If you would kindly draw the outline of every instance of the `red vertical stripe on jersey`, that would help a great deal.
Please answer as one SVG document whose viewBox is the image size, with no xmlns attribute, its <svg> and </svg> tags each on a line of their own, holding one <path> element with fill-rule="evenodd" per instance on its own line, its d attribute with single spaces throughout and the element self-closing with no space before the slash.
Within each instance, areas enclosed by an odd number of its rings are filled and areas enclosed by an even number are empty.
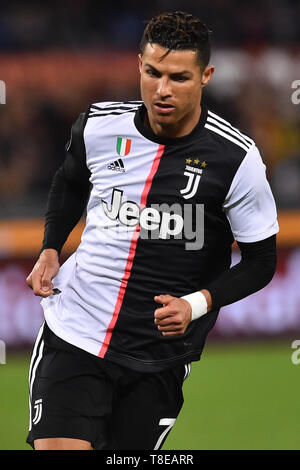
<svg viewBox="0 0 300 470">
<path fill-rule="evenodd" d="M 111 321 L 107 330 L 105 338 L 102 346 L 98 356 L 102 358 L 104 357 L 108 348 L 115 325 L 117 321 L 118 317 L 123 301 L 126 289 L 130 275 L 136 250 L 137 242 L 139 237 L 140 227 L 141 226 L 137 225 L 131 241 L 130 247 L 124 274 L 122 278 L 117 300 Z M 165 146 L 163 145 L 159 145 L 157 153 L 155 157 L 152 165 L 151 170 L 147 178 L 142 194 L 140 203 L 140 207 L 145 207 L 146 205 L 148 194 L 150 190 L 152 183 L 154 177 L 157 171 Z"/>
<path fill-rule="evenodd" d="M 125 156 L 130 152 L 131 144 L 131 139 L 126 139 L 125 155 Z"/>
</svg>

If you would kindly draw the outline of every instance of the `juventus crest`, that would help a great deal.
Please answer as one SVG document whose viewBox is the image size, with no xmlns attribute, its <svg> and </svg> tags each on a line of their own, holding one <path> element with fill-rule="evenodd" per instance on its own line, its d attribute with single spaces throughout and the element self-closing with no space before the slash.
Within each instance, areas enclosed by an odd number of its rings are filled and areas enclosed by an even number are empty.
<svg viewBox="0 0 300 470">
<path fill-rule="evenodd" d="M 185 199 L 189 199 L 193 197 L 196 193 L 198 188 L 202 173 L 203 170 L 197 168 L 191 167 L 190 168 L 187 164 L 186 169 L 187 171 L 184 172 L 184 175 L 188 177 L 188 179 L 187 184 L 185 188 L 180 190 L 180 192 Z"/>
<path fill-rule="evenodd" d="M 35 415 L 32 422 L 35 426 L 40 421 L 42 414 L 42 399 L 39 399 L 35 401 L 34 405 Z"/>
</svg>

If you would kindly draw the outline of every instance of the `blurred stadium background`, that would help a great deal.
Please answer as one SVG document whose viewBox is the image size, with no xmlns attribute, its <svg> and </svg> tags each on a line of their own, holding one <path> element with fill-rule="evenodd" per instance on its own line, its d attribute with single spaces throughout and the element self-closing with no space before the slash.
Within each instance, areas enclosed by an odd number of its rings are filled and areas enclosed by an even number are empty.
<svg viewBox="0 0 300 470">
<path fill-rule="evenodd" d="M 64 0 L 48 2 L 23 2 L 15 0 L 1 5 L 0 26 L 0 78 L 6 85 L 6 104 L 0 104 L 0 425 L 0 449 L 30 449 L 25 443 L 28 419 L 27 379 L 30 351 L 42 319 L 39 301 L 25 285 L 25 279 L 34 264 L 40 249 L 43 229 L 43 215 L 51 179 L 64 157 L 64 146 L 69 137 L 70 127 L 77 115 L 95 101 L 140 99 L 137 64 L 138 43 L 146 21 L 160 11 L 180 9 L 196 14 L 214 31 L 212 62 L 217 69 L 211 83 L 204 93 L 204 102 L 255 139 L 267 166 L 268 177 L 277 202 L 280 227 L 278 238 L 278 268 L 274 279 L 264 290 L 222 310 L 215 328 L 209 336 L 202 360 L 192 366 L 192 374 L 185 384 L 186 402 L 174 430 L 165 444 L 164 449 L 300 449 L 300 409 L 299 398 L 300 376 L 300 353 L 291 346 L 300 336 L 300 106 L 293 98 L 292 84 L 300 78 L 300 4 L 298 0 L 207 0 L 191 1 L 167 0 L 98 2 L 94 0 Z M 83 221 L 72 233 L 63 252 L 64 260 L 79 244 Z M 233 263 L 238 262 L 239 254 L 234 250 Z"/>
</svg>

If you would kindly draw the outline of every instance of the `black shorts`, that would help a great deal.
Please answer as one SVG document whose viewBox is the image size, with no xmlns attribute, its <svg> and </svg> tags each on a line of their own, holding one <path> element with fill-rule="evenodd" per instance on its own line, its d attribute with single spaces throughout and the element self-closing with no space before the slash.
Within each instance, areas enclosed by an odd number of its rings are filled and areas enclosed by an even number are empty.
<svg viewBox="0 0 300 470">
<path fill-rule="evenodd" d="M 34 347 L 30 365 L 29 381 L 30 395 L 30 426 L 27 442 L 34 448 L 34 440 L 44 438 L 76 438 L 90 442 L 93 448 L 99 450 L 120 450 L 124 449 L 159 450 L 162 446 L 178 415 L 183 404 L 182 385 L 190 370 L 190 365 L 181 365 L 155 373 L 141 373 L 97 357 L 60 339 L 44 323 L 39 333 Z"/>
</svg>

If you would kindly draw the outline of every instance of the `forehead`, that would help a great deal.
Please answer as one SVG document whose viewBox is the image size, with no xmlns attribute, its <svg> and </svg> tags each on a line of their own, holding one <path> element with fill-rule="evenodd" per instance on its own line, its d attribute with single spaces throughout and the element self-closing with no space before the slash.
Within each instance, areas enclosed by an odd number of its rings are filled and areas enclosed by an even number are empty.
<svg viewBox="0 0 300 470">
<path fill-rule="evenodd" d="M 158 70 L 161 71 L 167 70 L 178 73 L 183 71 L 187 71 L 194 72 L 199 69 L 199 64 L 197 61 L 197 52 L 192 50 L 172 50 L 164 57 L 163 57 L 169 50 L 157 44 L 152 44 L 148 43 L 145 48 L 142 58 L 143 58 L 143 62 L 153 66 Z"/>
</svg>

